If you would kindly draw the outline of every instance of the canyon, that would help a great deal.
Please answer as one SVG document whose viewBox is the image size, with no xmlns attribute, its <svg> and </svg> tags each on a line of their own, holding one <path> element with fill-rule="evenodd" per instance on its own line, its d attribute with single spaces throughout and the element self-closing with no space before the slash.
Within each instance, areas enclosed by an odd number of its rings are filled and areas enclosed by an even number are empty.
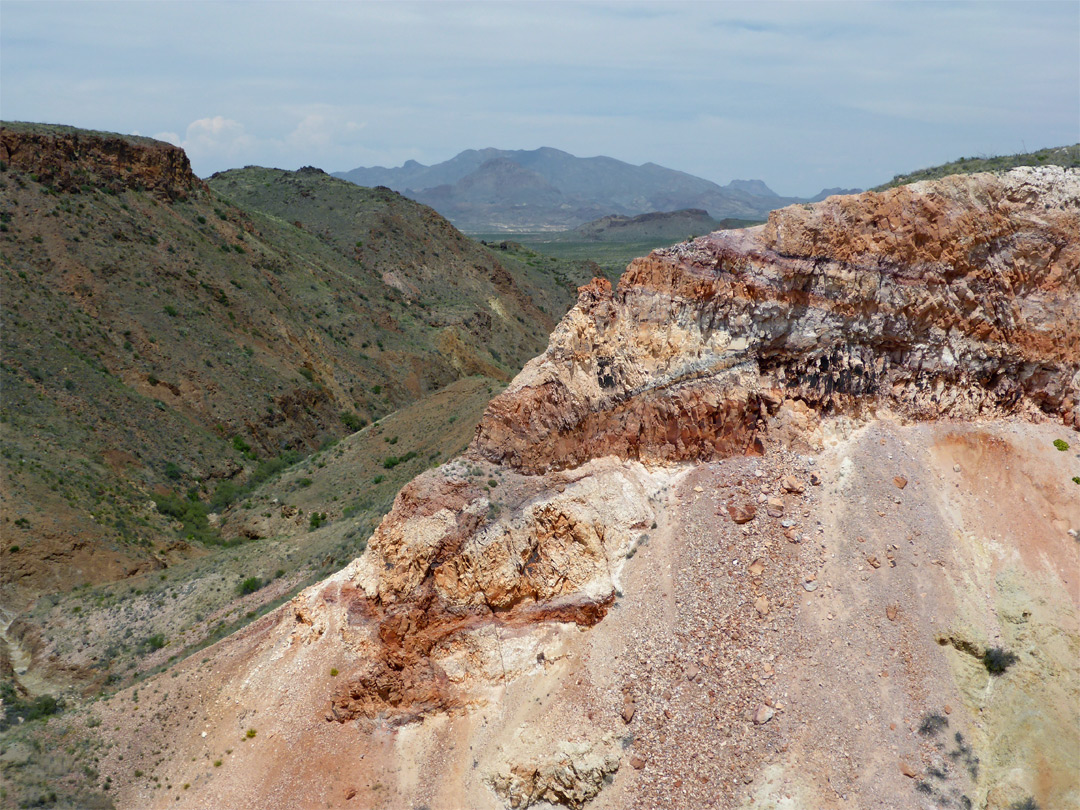
<svg viewBox="0 0 1080 810">
<path fill-rule="evenodd" d="M 99 732 L 109 742 L 96 767 L 119 807 L 647 808 L 1056 808 L 1080 803 L 1080 545 L 1080 171 L 1046 167 L 947 178 L 783 208 L 758 227 L 713 233 L 634 260 L 615 287 L 601 278 L 585 285 L 541 353 L 490 403 L 466 452 L 406 483 L 360 557 L 233 635 L 161 673 L 65 718 L 73 734 Z"/>
</svg>

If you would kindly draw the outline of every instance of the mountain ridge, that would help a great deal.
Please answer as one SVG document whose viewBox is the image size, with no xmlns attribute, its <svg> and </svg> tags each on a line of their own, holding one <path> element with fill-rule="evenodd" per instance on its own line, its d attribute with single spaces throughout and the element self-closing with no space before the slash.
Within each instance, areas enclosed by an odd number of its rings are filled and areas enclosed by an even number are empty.
<svg viewBox="0 0 1080 810">
<path fill-rule="evenodd" d="M 428 167 L 412 160 L 397 168 L 361 167 L 332 174 L 360 185 L 385 185 L 435 208 L 460 227 L 473 232 L 568 230 L 605 215 L 629 216 L 691 208 L 706 209 L 713 218 L 763 219 L 771 209 L 805 200 L 779 196 L 760 180 L 733 180 L 725 186 L 651 162 L 637 166 L 606 156 L 582 158 L 549 146 L 531 150 L 505 150 L 490 148 L 464 151 L 446 161 Z M 492 161 L 510 161 L 530 173 L 516 176 L 529 182 L 519 189 L 502 163 Z M 540 178 L 547 183 L 546 195 L 539 199 L 533 191 Z M 498 200 L 489 192 L 496 187 Z M 498 167 L 503 167 L 501 177 L 496 177 Z"/>
</svg>

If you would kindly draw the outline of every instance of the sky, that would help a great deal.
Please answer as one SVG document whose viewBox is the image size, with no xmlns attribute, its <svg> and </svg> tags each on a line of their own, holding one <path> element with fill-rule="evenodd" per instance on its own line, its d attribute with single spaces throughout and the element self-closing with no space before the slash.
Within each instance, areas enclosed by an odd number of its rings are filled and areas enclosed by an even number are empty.
<svg viewBox="0 0 1080 810">
<path fill-rule="evenodd" d="M 825 187 L 871 187 L 896 174 L 966 156 L 1008 154 L 1080 141 L 1080 2 L 603 2 L 157 2 L 64 2 L 5 0 L 0 5 L 0 117 L 152 136 L 184 146 L 198 175 L 246 165 L 343 171 L 359 166 L 439 163 L 468 148 L 532 149 L 547 145 L 582 156 L 606 155 L 635 164 L 652 162 L 712 180 L 761 179 L 782 195 L 810 196 Z"/>
</svg>

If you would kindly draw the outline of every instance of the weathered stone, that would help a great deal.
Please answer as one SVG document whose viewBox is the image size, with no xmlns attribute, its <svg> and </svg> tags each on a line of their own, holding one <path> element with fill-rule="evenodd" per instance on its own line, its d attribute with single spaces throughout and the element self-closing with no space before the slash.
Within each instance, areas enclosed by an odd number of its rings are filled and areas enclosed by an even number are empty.
<svg viewBox="0 0 1080 810">
<path fill-rule="evenodd" d="M 756 725 L 762 725 L 768 722 L 774 717 L 775 713 L 774 709 L 765 704 L 759 704 L 754 711 L 753 716 L 753 723 Z"/>
<path fill-rule="evenodd" d="M 733 503 L 728 505 L 727 510 L 732 520 L 737 524 L 744 524 L 753 520 L 756 515 L 756 508 L 751 502 L 741 502 L 739 503 Z"/>
<path fill-rule="evenodd" d="M 782 488 L 787 492 L 798 494 L 803 493 L 805 489 L 805 485 L 795 477 L 790 475 L 783 478 L 781 484 Z"/>
</svg>

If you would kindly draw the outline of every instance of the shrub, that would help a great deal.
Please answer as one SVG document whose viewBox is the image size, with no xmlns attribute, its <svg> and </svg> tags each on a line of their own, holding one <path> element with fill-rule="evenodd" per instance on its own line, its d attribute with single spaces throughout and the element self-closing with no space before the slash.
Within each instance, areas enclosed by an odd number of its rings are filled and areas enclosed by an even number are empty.
<svg viewBox="0 0 1080 810">
<path fill-rule="evenodd" d="M 257 576 L 252 576 L 243 580 L 238 587 L 239 595 L 247 595 L 253 593 L 262 588 L 264 584 L 262 578 Z"/>
<path fill-rule="evenodd" d="M 414 451 L 410 451 L 401 457 L 393 456 L 388 457 L 383 461 L 382 466 L 387 469 L 391 469 L 416 457 L 417 453 Z"/>
<path fill-rule="evenodd" d="M 336 677 L 339 673 L 338 669 L 336 668 L 331 668 L 330 673 L 331 677 Z"/>
<path fill-rule="evenodd" d="M 166 305 L 162 308 L 164 312 L 171 317 L 175 317 L 179 314 L 177 309 L 171 305 Z"/>
<path fill-rule="evenodd" d="M 948 720 L 945 716 L 937 713 L 928 713 L 923 719 L 918 730 L 919 734 L 923 736 L 932 736 L 938 734 L 949 725 Z"/>
<path fill-rule="evenodd" d="M 366 420 L 365 420 L 350 412 L 346 411 L 341 411 L 340 417 L 344 425 L 350 430 L 354 432 L 358 431 L 366 425 Z"/>
<path fill-rule="evenodd" d="M 164 475 L 171 480 L 176 480 L 182 477 L 182 471 L 178 465 L 171 461 L 166 463 Z"/>
<path fill-rule="evenodd" d="M 313 530 L 317 529 L 326 522 L 327 518 L 326 513 L 320 513 L 314 512 L 310 514 L 309 529 Z"/>
<path fill-rule="evenodd" d="M 313 482 L 312 479 L 304 477 L 297 480 L 297 486 L 300 488 L 306 488 L 311 486 Z"/>
<path fill-rule="evenodd" d="M 251 739 L 256 737 L 257 733 L 256 729 L 248 729 L 246 732 L 246 738 Z"/>
<path fill-rule="evenodd" d="M 1011 652 L 997 647 L 987 648 L 983 655 L 982 660 L 985 667 L 990 674 L 996 676 L 1003 674 L 1010 666 L 1018 661 L 1018 656 Z"/>
<path fill-rule="evenodd" d="M 1069 450 L 1069 444 L 1061 439 L 1055 439 L 1053 443 L 1054 447 L 1058 450 L 1063 452 Z"/>
</svg>

